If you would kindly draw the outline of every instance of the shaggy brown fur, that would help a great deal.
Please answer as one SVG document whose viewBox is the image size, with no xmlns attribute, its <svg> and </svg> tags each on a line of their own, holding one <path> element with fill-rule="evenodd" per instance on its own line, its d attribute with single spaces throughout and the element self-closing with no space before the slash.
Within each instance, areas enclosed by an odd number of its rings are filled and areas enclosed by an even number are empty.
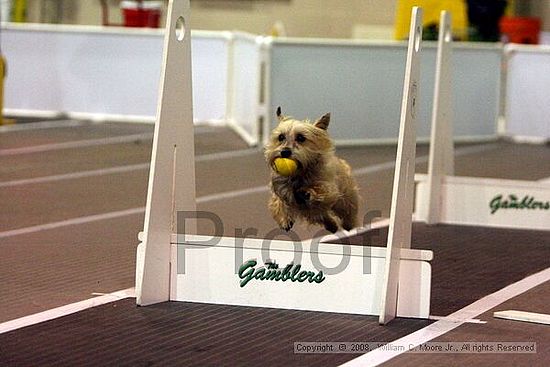
<svg viewBox="0 0 550 367">
<path fill-rule="evenodd" d="M 286 231 L 290 230 L 297 219 L 304 219 L 309 223 L 322 225 L 329 231 L 335 233 L 340 227 L 348 231 L 357 226 L 358 201 L 358 189 L 347 162 L 335 155 L 334 148 L 327 131 L 330 120 L 330 114 L 324 115 L 314 123 L 296 120 L 282 115 L 279 107 L 276 112 L 280 123 L 272 132 L 265 150 L 266 161 L 272 169 L 271 180 L 271 186 L 272 194 L 268 205 L 273 217 L 280 227 Z M 293 175 L 286 177 L 278 174 L 275 169 L 274 160 L 281 157 L 293 159 L 297 162 L 298 169 Z"/>
</svg>

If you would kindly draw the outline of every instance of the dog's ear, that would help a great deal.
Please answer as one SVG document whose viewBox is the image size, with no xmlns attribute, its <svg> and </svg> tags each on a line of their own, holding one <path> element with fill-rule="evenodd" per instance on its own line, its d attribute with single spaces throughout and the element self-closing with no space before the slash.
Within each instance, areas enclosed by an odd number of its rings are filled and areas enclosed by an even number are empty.
<svg viewBox="0 0 550 367">
<path fill-rule="evenodd" d="M 327 130 L 329 125 L 330 119 L 330 113 L 327 113 L 317 120 L 314 125 L 315 126 L 321 129 L 326 130 Z"/>
<path fill-rule="evenodd" d="M 284 115 L 283 117 L 280 105 L 278 108 L 277 106 L 276 114 L 279 121 L 282 121 L 284 119 Z"/>
</svg>

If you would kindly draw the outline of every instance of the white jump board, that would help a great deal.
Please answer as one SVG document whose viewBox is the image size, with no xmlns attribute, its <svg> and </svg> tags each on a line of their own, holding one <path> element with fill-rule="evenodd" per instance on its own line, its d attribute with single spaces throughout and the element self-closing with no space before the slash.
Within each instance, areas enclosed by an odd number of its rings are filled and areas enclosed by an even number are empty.
<svg viewBox="0 0 550 367">
<path fill-rule="evenodd" d="M 550 230 L 550 186 L 536 182 L 512 180 L 449 176 L 444 176 L 442 180 L 441 203 L 441 218 L 440 222 L 444 223 L 483 226 L 532 229 L 530 230 Z M 427 203 L 427 176 L 418 174 L 414 177 L 417 182 L 415 218 L 419 220 L 425 220 L 427 209 L 423 203 Z"/>
<path fill-rule="evenodd" d="M 386 252 L 386 248 L 319 243 L 255 239 L 215 238 L 217 245 L 204 244 L 213 237 L 181 235 L 172 235 L 172 275 L 171 300 L 183 301 L 332 312 L 372 315 L 379 315 Z M 397 316 L 425 318 L 429 316 L 431 269 L 429 262 L 434 255 L 428 250 L 401 249 L 401 256 Z M 269 269 L 268 261 L 278 264 L 278 269 Z M 266 272 L 272 275 L 273 280 L 265 279 Z M 329 268 L 320 273 L 318 269 Z M 287 276 L 282 275 L 287 267 Z M 333 270 L 341 266 L 340 272 Z"/>
<path fill-rule="evenodd" d="M 550 315 L 546 314 L 528 312 L 515 310 L 508 310 L 506 311 L 500 311 L 494 312 L 493 316 L 496 318 L 534 323 L 550 325 Z"/>
</svg>

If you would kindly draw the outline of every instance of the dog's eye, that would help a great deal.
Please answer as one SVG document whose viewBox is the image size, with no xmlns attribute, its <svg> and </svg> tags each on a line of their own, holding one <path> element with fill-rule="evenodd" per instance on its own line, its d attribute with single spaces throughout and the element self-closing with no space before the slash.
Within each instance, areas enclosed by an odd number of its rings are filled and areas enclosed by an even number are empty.
<svg viewBox="0 0 550 367">
<path fill-rule="evenodd" d="M 285 140 L 285 136 L 284 134 L 280 134 L 278 137 L 278 141 L 281 142 Z"/>
<path fill-rule="evenodd" d="M 296 137 L 296 141 L 300 143 L 302 143 L 306 141 L 306 139 L 304 135 L 300 134 L 299 133 Z"/>
</svg>

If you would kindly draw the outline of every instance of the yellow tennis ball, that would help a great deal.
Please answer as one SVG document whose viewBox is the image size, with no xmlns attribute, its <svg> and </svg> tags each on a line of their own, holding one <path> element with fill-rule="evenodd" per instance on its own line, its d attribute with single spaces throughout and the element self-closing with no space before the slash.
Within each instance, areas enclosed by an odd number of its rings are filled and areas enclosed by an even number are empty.
<svg viewBox="0 0 550 367">
<path fill-rule="evenodd" d="M 280 175 L 285 176 L 290 176 L 296 172 L 297 168 L 297 164 L 294 160 L 286 158 L 277 158 L 274 162 L 276 170 Z"/>
</svg>

